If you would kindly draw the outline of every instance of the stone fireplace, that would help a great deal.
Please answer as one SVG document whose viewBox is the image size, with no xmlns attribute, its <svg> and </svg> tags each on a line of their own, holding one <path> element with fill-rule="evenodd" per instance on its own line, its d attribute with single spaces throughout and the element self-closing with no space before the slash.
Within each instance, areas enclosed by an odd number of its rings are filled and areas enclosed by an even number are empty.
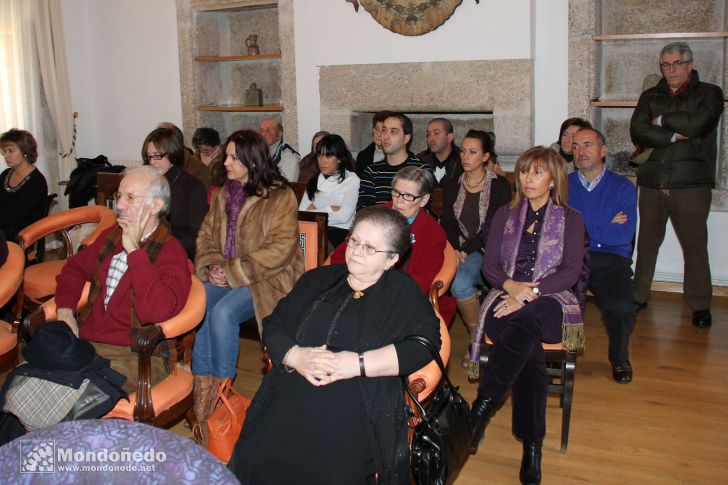
<svg viewBox="0 0 728 485">
<path fill-rule="evenodd" d="M 425 133 L 427 121 L 434 117 L 446 117 L 453 121 L 457 141 L 461 140 L 469 127 L 495 132 L 497 136 L 496 149 L 501 161 L 508 165 L 533 142 L 533 64 L 531 60 L 480 60 L 420 63 L 325 66 L 320 69 L 321 126 L 328 131 L 340 134 L 346 140 L 351 140 L 351 148 L 355 153 L 370 143 L 371 114 L 384 109 L 404 112 L 413 119 L 414 131 L 412 151 L 416 153 L 426 148 Z"/>
</svg>

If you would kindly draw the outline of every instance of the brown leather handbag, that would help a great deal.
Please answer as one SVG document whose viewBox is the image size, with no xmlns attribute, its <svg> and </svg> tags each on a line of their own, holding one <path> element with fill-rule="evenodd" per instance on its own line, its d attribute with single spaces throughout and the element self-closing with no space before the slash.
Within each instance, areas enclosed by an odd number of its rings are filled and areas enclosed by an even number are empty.
<svg viewBox="0 0 728 485">
<path fill-rule="evenodd" d="M 250 398 L 240 394 L 233 389 L 230 378 L 226 378 L 219 384 L 217 398 L 213 407 L 214 409 L 207 422 L 209 433 L 208 451 L 226 464 L 230 460 L 234 446 L 238 439 L 244 422 L 247 410 L 251 402 Z"/>
</svg>

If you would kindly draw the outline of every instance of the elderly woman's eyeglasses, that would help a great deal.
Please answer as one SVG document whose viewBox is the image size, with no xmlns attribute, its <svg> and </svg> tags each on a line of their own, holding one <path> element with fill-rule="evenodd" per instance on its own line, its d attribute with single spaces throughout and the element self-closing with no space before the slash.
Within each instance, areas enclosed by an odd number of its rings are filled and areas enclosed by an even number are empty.
<svg viewBox="0 0 728 485">
<path fill-rule="evenodd" d="M 118 203 L 121 198 L 123 197 L 125 201 L 129 204 L 133 204 L 137 198 L 144 198 L 142 199 L 150 198 L 154 198 L 154 196 L 150 196 L 136 195 L 132 193 L 128 193 L 124 194 L 119 192 L 115 192 L 113 197 L 114 201 Z"/>
<path fill-rule="evenodd" d="M 168 153 L 158 153 L 154 154 L 148 154 L 143 157 L 145 162 L 148 162 L 152 159 L 158 161 L 164 158 L 167 154 Z"/>
<path fill-rule="evenodd" d="M 412 194 L 407 193 L 403 193 L 399 191 L 396 189 L 392 188 L 391 191 L 392 199 L 401 198 L 405 201 L 409 202 L 413 202 L 423 197 L 422 195 L 417 196 Z"/>
<path fill-rule="evenodd" d="M 377 253 L 385 253 L 396 254 L 395 251 L 382 250 L 378 250 L 374 247 L 368 244 L 363 243 L 357 239 L 351 236 L 348 236 L 344 239 L 347 246 L 355 250 L 357 247 L 361 247 L 363 252 L 371 257 Z"/>
<path fill-rule="evenodd" d="M 682 67 L 682 66 L 690 63 L 692 61 L 688 61 L 678 60 L 671 63 L 669 62 L 664 62 L 660 63 L 660 67 L 664 70 L 668 70 L 668 69 L 672 68 L 676 69 Z"/>
</svg>

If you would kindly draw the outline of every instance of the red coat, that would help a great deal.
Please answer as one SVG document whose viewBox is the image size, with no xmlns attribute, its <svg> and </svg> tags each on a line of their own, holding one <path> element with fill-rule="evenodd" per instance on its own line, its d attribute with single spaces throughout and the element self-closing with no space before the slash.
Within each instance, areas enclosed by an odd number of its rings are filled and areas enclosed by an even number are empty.
<svg viewBox="0 0 728 485">
<path fill-rule="evenodd" d="M 102 263 L 100 280 L 104 286 L 85 322 L 80 322 L 80 337 L 90 341 L 125 346 L 131 345 L 131 289 L 134 288 L 134 308 L 142 325 L 163 322 L 180 312 L 186 303 L 191 287 L 191 277 L 186 252 L 177 239 L 169 237 L 153 266 L 144 250 L 139 249 L 128 254 L 128 268 L 118 285 L 107 306 L 104 310 L 105 284 L 113 255 L 109 255 Z M 92 245 L 68 259 L 57 279 L 56 303 L 58 308 L 76 308 L 85 283 L 92 280 L 97 258 L 103 243 L 111 231 L 118 226 L 114 225 L 102 233 Z M 120 253 L 123 247 L 120 243 L 114 254 Z"/>
<path fill-rule="evenodd" d="M 440 225 L 430 216 L 424 210 L 420 210 L 410 227 L 414 240 L 406 258 L 398 263 L 397 267 L 412 277 L 417 283 L 423 293 L 427 295 L 434 278 L 441 269 L 444 259 L 444 250 L 447 240 L 446 234 Z M 454 315 L 455 309 L 454 301 L 448 301 L 451 297 L 442 297 L 440 301 L 440 311 L 445 321 L 449 325 Z M 345 262 L 346 243 L 343 243 L 336 248 L 331 257 L 331 264 L 340 264 Z M 384 205 L 391 208 L 391 202 Z"/>
</svg>

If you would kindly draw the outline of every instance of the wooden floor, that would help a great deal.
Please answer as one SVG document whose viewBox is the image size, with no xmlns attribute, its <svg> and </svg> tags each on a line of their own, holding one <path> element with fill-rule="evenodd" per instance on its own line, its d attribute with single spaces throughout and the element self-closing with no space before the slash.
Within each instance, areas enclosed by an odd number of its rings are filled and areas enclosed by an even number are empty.
<svg viewBox="0 0 728 485">
<path fill-rule="evenodd" d="M 607 338 L 597 307 L 590 301 L 587 308 L 587 348 L 578 359 L 568 454 L 559 453 L 561 414 L 556 395 L 549 398 L 547 414 L 547 434 L 544 444 L 542 468 L 544 484 L 690 484 L 727 483 L 728 477 L 728 298 L 715 298 L 712 309 L 714 324 L 710 330 L 695 329 L 690 323 L 691 313 L 678 294 L 654 293 L 649 307 L 640 313 L 631 341 L 631 360 L 635 373 L 634 381 L 628 385 L 615 384 L 607 358 Z M 494 417 L 486 433 L 486 440 L 477 454 L 470 458 L 456 484 L 517 484 L 522 445 L 511 435 L 511 412 L 509 399 Z M 262 377 L 258 343 L 241 339 L 241 354 L 235 388 L 248 395 L 253 395 Z M 468 383 L 465 371 L 459 367 L 459 361 L 467 346 L 467 337 L 463 326 L 457 320 L 452 328 L 453 352 L 450 375 L 468 400 L 475 399 L 476 385 Z M 181 424 L 173 429 L 189 437 L 189 432 Z"/>
</svg>

